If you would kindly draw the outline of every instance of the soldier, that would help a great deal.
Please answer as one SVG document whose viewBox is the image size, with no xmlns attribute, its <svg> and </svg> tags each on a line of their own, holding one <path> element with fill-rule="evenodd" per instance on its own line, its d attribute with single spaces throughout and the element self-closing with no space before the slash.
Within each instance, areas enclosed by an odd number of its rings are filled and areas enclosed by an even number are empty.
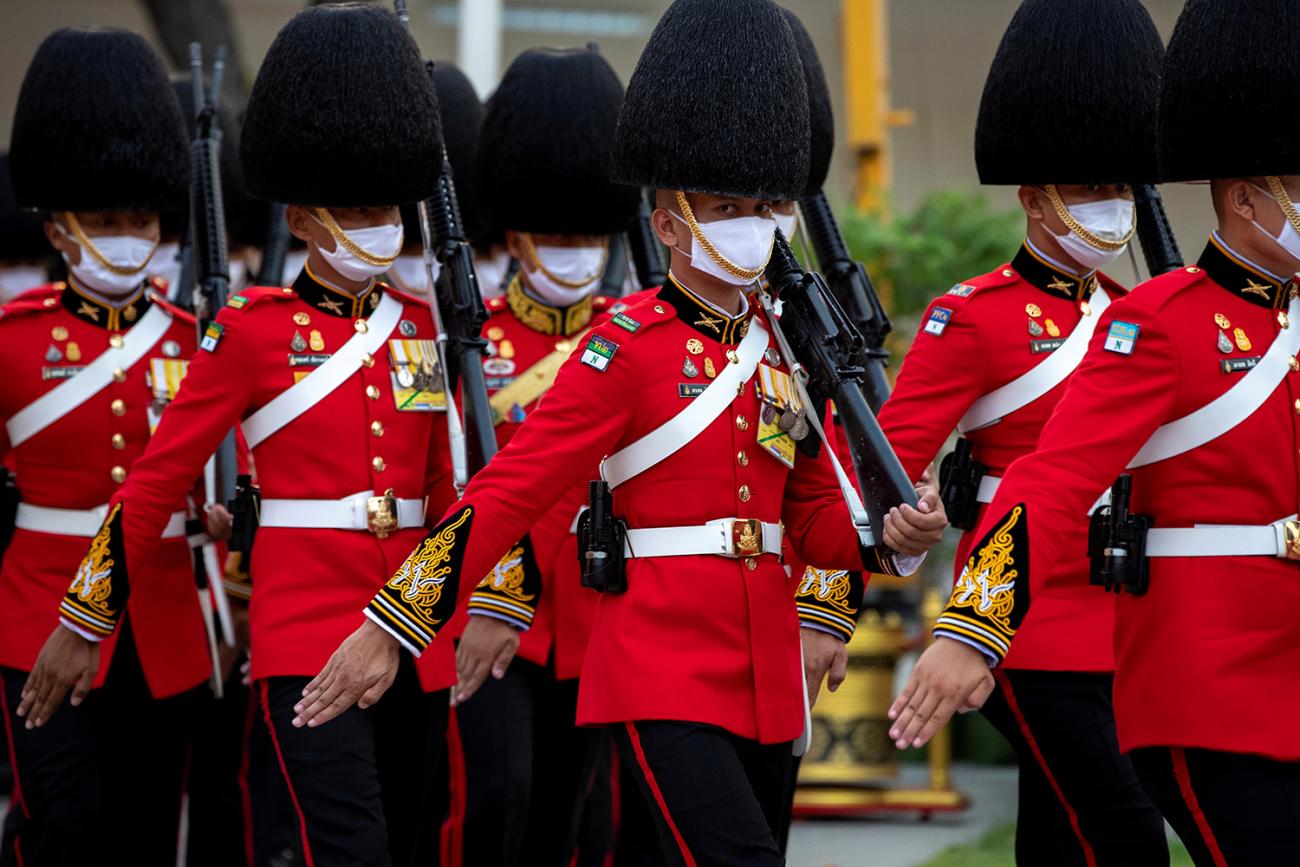
<svg viewBox="0 0 1300 867">
<path fill-rule="evenodd" d="M 520 264 L 503 297 L 490 299 L 484 336 L 490 344 L 483 365 L 499 443 L 505 446 L 539 404 L 562 364 L 611 301 L 596 294 L 609 259 L 609 236 L 625 231 L 637 210 L 639 189 L 609 182 L 610 157 L 623 89 L 610 65 L 593 50 L 527 50 L 512 62 L 488 104 L 479 142 L 475 183 L 486 218 L 504 233 L 506 246 Z M 579 659 L 566 658 L 565 680 L 559 680 L 559 655 L 585 639 L 597 597 L 565 568 L 563 582 L 543 571 L 540 589 L 524 578 L 533 552 L 553 570 L 555 551 L 564 543 L 586 490 L 584 483 L 555 507 L 555 519 L 506 559 L 515 566 L 487 577 L 470 598 L 468 625 L 459 617 L 448 626 L 448 635 L 459 638 L 457 705 L 449 743 L 451 760 L 464 766 L 444 831 L 454 865 L 518 864 L 522 851 L 533 864 L 564 865 L 594 731 L 574 729 Z M 529 626 L 513 663 L 487 652 L 504 643 L 500 632 Z"/>
<path fill-rule="evenodd" d="M 987 511 L 932 645 L 896 703 L 895 738 L 919 745 L 959 706 L 978 705 L 990 690 L 988 663 L 1000 664 L 1050 591 L 1055 562 L 1074 555 L 1078 535 L 1064 532 L 1119 473 L 1131 473 L 1131 507 L 1117 486 L 1103 576 L 1121 579 L 1124 591 L 1115 602 L 1099 595 L 1098 606 L 1116 605 L 1114 698 L 1120 748 L 1130 754 L 1142 785 L 1201 865 L 1289 863 L 1300 843 L 1300 749 L 1294 736 L 1300 700 L 1293 683 L 1300 668 L 1300 585 L 1297 581 L 1297 415 L 1300 411 L 1300 304 L 1293 275 L 1300 267 L 1300 151 L 1290 109 L 1300 94 L 1300 79 L 1288 59 L 1300 45 L 1300 9 L 1289 3 L 1191 0 L 1174 30 L 1163 67 L 1158 140 L 1161 175 L 1167 182 L 1208 178 L 1218 226 L 1197 263 L 1147 281 L 1103 313 L 1087 354 L 1042 433 L 1037 451 L 1011 465 Z"/>
<path fill-rule="evenodd" d="M 63 609 L 93 606 L 92 639 L 111 635 L 129 590 L 133 604 L 151 595 L 136 577 L 151 555 L 179 480 L 195 474 L 230 427 L 240 423 L 260 475 L 260 525 L 252 559 L 251 661 L 259 718 L 270 737 L 274 765 L 287 785 L 301 860 L 319 865 L 411 864 L 435 831 L 426 811 L 433 760 L 440 754 L 454 669 L 450 644 L 396 667 L 382 702 L 377 691 L 326 730 L 304 729 L 290 724 L 303 687 L 355 624 L 355 616 L 380 581 L 424 534 L 424 501 L 440 514 L 452 498 L 438 388 L 433 379 L 434 331 L 428 304 L 376 283 L 403 246 L 398 206 L 432 194 L 443 161 L 436 95 L 417 48 L 392 13 L 374 5 L 322 5 L 299 13 L 281 30 L 264 60 L 249 98 L 240 157 L 251 195 L 291 204 L 286 215 L 290 228 L 308 247 L 307 263 L 292 287 L 257 287 L 233 296 L 205 334 L 187 386 L 117 498 L 82 567 L 101 591 L 86 601 L 82 581 L 70 589 Z M 69 681 L 99 647 L 62 627 L 51 636 L 23 699 L 33 721 L 46 720 Z M 263 788 L 251 787 L 256 863 L 270 862 L 279 830 L 264 812 Z"/>
<path fill-rule="evenodd" d="M 0 405 L 5 424 L 4 449 L 11 454 L 22 499 L 0 577 L 0 679 L 17 785 L 4 840 L 4 859 L 38 865 L 85 863 L 130 855 L 135 864 L 174 864 L 185 755 L 209 661 L 185 532 L 186 497 L 202 468 L 183 476 L 159 506 L 161 539 L 150 562 L 140 564 L 133 577 L 147 592 L 122 610 L 122 632 L 103 646 L 102 663 L 81 673 L 76 704 L 49 727 L 37 729 L 21 708 L 23 685 L 46 635 L 57 626 L 59 601 L 80 557 L 174 394 L 196 342 L 194 319 L 163 301 L 166 286 L 147 280 L 145 271 L 159 240 L 159 211 L 185 198 L 189 159 L 181 113 L 160 61 L 142 37 L 122 30 L 66 30 L 54 32 L 40 46 L 24 80 L 14 120 L 9 167 L 18 206 L 48 211 L 44 234 L 69 267 L 69 281 L 32 288 L 6 305 L 0 324 L 0 350 L 7 378 Z M 66 615 L 70 630 L 95 629 L 95 615 L 78 599 Z M 84 575 L 88 598 L 98 598 L 100 574 Z M 129 847 L 109 831 L 132 827 Z"/>
<path fill-rule="evenodd" d="M 49 278 L 49 263 L 51 251 L 43 230 L 43 221 L 37 213 L 20 209 L 15 200 L 9 170 L 9 158 L 7 153 L 0 153 L 0 303 L 6 303 L 22 292 L 44 284 Z"/>
<path fill-rule="evenodd" d="M 597 454 L 628 529 L 626 593 L 601 597 L 580 681 L 578 724 L 609 727 L 656 818 L 661 843 L 672 863 L 783 864 L 773 833 L 785 800 L 786 753 L 804 728 L 805 701 L 800 668 L 800 629 L 779 555 L 786 530 L 798 550 L 830 565 L 907 573 L 938 538 L 945 520 L 934 491 L 923 491 L 921 511 L 905 507 L 885 521 L 883 547 L 863 546 L 832 474 L 830 455 L 800 457 L 777 423 L 775 402 L 788 386 L 788 362 L 772 342 L 769 321 L 747 291 L 767 265 L 775 231 L 770 204 L 802 192 L 808 173 L 806 92 L 793 40 L 778 8 L 767 0 L 678 0 L 663 16 L 640 60 L 619 115 L 611 178 L 660 190 L 652 225 L 672 251 L 672 280 L 655 296 L 622 312 L 580 340 L 539 408 L 370 603 L 364 625 L 343 644 L 299 704 L 300 722 L 320 726 L 363 694 L 381 689 L 399 660 L 399 647 L 422 653 L 455 607 L 488 568 L 567 491 L 585 479 Z M 819 682 L 843 649 L 841 637 L 809 632 L 802 637 L 812 680 Z"/>
<path fill-rule="evenodd" d="M 964 564 L 976 516 L 1013 460 L 1031 451 L 1107 306 L 1127 293 L 1099 269 L 1123 255 L 1134 228 L 1134 208 L 1129 183 L 1154 181 L 1156 94 L 1163 46 L 1149 16 L 1136 0 L 1026 0 L 1017 11 L 998 49 L 983 93 L 976 133 L 976 163 L 983 183 L 1016 185 L 1026 220 L 1026 238 L 1012 260 L 985 274 L 962 280 L 931 303 L 879 420 L 909 474 L 928 467 L 954 427 L 967 439 L 946 465 L 949 478 L 964 482 L 943 488 L 949 518 L 967 530 L 957 550 L 956 565 Z M 1162 864 L 1167 858 L 1163 821 L 1143 792 L 1129 760 L 1118 752 L 1111 699 L 1113 607 L 1088 584 L 1087 508 L 1059 528 L 1063 551 L 1043 583 L 982 711 L 1016 750 L 1020 765 L 1016 851 L 1019 864 Z M 1045 62 L 1056 72 L 1041 74 Z"/>
</svg>

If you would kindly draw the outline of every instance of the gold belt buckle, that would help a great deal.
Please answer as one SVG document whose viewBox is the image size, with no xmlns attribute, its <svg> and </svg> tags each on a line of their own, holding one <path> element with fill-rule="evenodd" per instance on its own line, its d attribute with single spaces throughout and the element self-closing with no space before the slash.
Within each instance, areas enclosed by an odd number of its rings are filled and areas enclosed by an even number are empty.
<svg viewBox="0 0 1300 867">
<path fill-rule="evenodd" d="M 374 496 L 367 499 L 367 512 L 368 530 L 374 534 L 380 539 L 385 539 L 394 530 L 398 528 L 397 502 L 393 491 L 390 487 L 382 496 Z"/>
<path fill-rule="evenodd" d="M 734 552 L 737 557 L 754 557 L 763 553 L 762 527 L 761 522 L 755 519 L 735 519 L 732 523 L 732 536 Z"/>
<path fill-rule="evenodd" d="M 1300 520 L 1287 520 L 1284 525 L 1284 536 L 1286 548 L 1287 559 L 1300 560 Z"/>
</svg>

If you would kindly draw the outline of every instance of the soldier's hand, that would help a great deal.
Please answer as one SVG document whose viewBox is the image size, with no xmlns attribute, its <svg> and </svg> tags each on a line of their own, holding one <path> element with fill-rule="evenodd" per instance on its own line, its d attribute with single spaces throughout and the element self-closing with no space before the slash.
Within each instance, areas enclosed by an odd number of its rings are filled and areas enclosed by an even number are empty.
<svg viewBox="0 0 1300 867">
<path fill-rule="evenodd" d="M 948 721 L 955 712 L 979 709 L 994 689 L 994 681 L 986 656 L 974 648 L 953 639 L 939 637 L 921 656 L 914 667 L 906 685 L 889 710 L 889 718 L 894 721 L 889 734 L 899 749 L 924 746 Z"/>
<path fill-rule="evenodd" d="M 815 706 L 824 678 L 830 691 L 835 692 L 844 680 L 847 672 L 847 652 L 845 643 L 837 637 L 817 630 L 804 627 L 800 630 L 809 706 Z"/>
<path fill-rule="evenodd" d="M 456 662 L 458 681 L 451 700 L 453 706 L 466 702 L 481 686 L 490 672 L 493 677 L 499 680 L 504 677 L 516 653 L 519 643 L 519 630 L 505 622 L 491 616 L 471 616 L 457 647 Z"/>
<path fill-rule="evenodd" d="M 884 517 L 883 541 L 892 550 L 908 556 L 918 556 L 927 552 L 941 540 L 947 524 L 946 512 L 935 488 L 923 482 L 917 488 L 918 506 L 914 508 L 906 504 L 893 508 Z"/>
<path fill-rule="evenodd" d="M 326 723 L 354 705 L 364 709 L 378 701 L 395 679 L 399 662 L 399 648 L 397 640 L 367 618 L 361 627 L 346 639 L 333 654 L 322 671 L 303 689 L 303 699 L 294 706 L 295 716 L 292 723 L 295 727 L 315 727 Z"/>
<path fill-rule="evenodd" d="M 32 671 L 22 689 L 17 715 L 26 718 L 26 729 L 32 729 L 43 725 L 57 709 L 71 688 L 71 706 L 79 706 L 89 693 L 99 665 L 100 652 L 99 645 L 60 625 L 56 627 L 41 649 Z"/>
<path fill-rule="evenodd" d="M 205 510 L 205 518 L 207 533 L 215 541 L 223 542 L 228 541 L 231 535 L 233 523 L 233 517 L 226 507 L 220 504 L 209 504 Z"/>
</svg>

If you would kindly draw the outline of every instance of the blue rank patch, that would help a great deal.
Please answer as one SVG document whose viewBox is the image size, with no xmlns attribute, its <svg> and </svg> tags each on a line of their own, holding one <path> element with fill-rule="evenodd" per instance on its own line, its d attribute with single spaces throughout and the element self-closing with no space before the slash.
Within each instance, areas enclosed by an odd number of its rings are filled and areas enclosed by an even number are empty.
<svg viewBox="0 0 1300 867">
<path fill-rule="evenodd" d="M 923 330 L 927 333 L 937 336 L 941 336 L 946 328 L 951 318 L 952 312 L 949 308 L 935 307 L 931 312 Z"/>
<path fill-rule="evenodd" d="M 975 286 L 968 284 L 955 284 L 946 294 L 962 297 L 968 297 L 976 288 Z"/>
<path fill-rule="evenodd" d="M 1124 355 L 1132 355 L 1141 326 L 1133 323 L 1116 320 L 1111 324 L 1104 343 L 1104 348 L 1109 351 Z"/>
<path fill-rule="evenodd" d="M 224 333 L 224 328 L 220 323 L 213 322 L 208 325 L 200 344 L 199 348 L 206 351 L 211 352 L 215 351 Z"/>
</svg>

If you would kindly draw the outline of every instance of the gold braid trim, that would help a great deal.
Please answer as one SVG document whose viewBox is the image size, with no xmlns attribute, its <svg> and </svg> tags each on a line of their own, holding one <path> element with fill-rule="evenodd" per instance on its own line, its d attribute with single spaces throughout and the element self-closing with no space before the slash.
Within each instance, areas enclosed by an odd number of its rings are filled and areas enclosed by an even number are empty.
<svg viewBox="0 0 1300 867">
<path fill-rule="evenodd" d="M 750 281 L 755 280 L 766 271 L 766 260 L 763 266 L 753 270 L 744 269 L 724 257 L 706 237 L 695 217 L 685 194 L 680 190 L 675 192 L 677 202 L 690 231 L 700 245 L 715 263 L 732 275 Z M 772 247 L 770 245 L 767 258 L 770 259 Z M 775 239 L 774 234 L 772 243 L 774 247 Z"/>
<path fill-rule="evenodd" d="M 394 262 L 400 253 L 391 257 L 383 257 L 377 256 L 363 249 L 353 242 L 339 226 L 328 209 L 318 207 L 313 209 L 317 220 L 330 234 L 334 238 L 335 242 L 363 262 L 375 266 L 389 266 Z"/>
<path fill-rule="evenodd" d="M 1136 224 L 1124 238 L 1117 240 L 1107 240 L 1091 232 L 1080 224 L 1070 213 L 1058 192 L 1057 188 L 1053 183 L 1044 186 L 1056 214 L 1068 228 L 1080 236 L 1085 242 L 1099 250 L 1112 251 L 1120 250 L 1128 244 L 1136 230 Z"/>
<path fill-rule="evenodd" d="M 154 240 L 154 246 L 149 255 L 139 267 L 133 268 L 118 266 L 107 260 L 84 232 L 78 220 L 72 211 L 63 212 L 63 216 L 75 238 L 86 252 L 100 264 L 111 272 L 120 276 L 131 276 L 142 273 L 157 249 L 159 241 Z"/>
</svg>

